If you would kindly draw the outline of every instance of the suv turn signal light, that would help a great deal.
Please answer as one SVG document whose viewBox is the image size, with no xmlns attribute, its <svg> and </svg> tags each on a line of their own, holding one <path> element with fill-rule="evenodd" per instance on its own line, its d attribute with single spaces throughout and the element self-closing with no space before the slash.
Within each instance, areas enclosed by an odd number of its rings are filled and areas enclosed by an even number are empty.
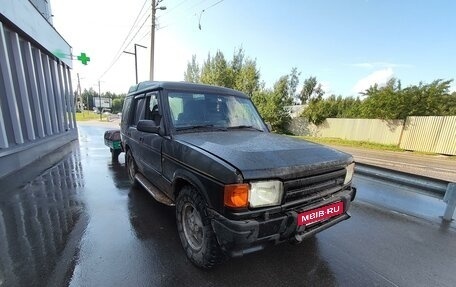
<svg viewBox="0 0 456 287">
<path fill-rule="evenodd" d="M 225 185 L 224 190 L 224 205 L 228 207 L 237 208 L 243 208 L 248 206 L 248 202 L 249 186 L 248 184 L 233 184 L 231 185 Z"/>
</svg>

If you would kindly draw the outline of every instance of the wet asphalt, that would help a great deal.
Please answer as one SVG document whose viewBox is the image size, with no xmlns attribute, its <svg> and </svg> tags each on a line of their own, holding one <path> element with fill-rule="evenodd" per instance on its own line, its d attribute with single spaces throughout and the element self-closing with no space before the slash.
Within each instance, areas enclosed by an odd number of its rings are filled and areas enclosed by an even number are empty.
<svg viewBox="0 0 456 287">
<path fill-rule="evenodd" d="M 128 182 L 122 154 L 118 163 L 112 162 L 108 148 L 103 145 L 103 134 L 107 127 L 79 125 L 79 142 L 68 146 L 69 153 L 52 167 L 35 175 L 43 166 L 38 163 L 0 182 L 0 286 L 241 286 L 456 286 L 456 229 L 454 224 L 442 224 L 432 206 L 441 209 L 436 199 L 421 197 L 417 206 L 409 206 L 415 196 L 408 188 L 357 176 L 358 197 L 351 206 L 352 218 L 337 225 L 298 245 L 283 244 L 240 258 L 232 259 L 209 271 L 201 270 L 193 266 L 185 256 L 176 229 L 174 209 L 157 203 L 145 190 L 131 188 Z"/>
</svg>

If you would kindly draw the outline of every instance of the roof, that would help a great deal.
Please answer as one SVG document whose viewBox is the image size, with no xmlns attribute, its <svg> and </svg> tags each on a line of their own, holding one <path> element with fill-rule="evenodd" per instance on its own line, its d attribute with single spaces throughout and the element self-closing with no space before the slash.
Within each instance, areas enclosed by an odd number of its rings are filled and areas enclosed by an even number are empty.
<svg viewBox="0 0 456 287">
<path fill-rule="evenodd" d="M 200 84 L 185 82 L 156 81 L 146 81 L 130 87 L 128 94 L 136 94 L 144 91 L 165 89 L 170 90 L 183 90 L 192 92 L 209 93 L 226 94 L 238 96 L 243 97 L 249 97 L 241 92 L 233 89 L 212 85 Z"/>
</svg>

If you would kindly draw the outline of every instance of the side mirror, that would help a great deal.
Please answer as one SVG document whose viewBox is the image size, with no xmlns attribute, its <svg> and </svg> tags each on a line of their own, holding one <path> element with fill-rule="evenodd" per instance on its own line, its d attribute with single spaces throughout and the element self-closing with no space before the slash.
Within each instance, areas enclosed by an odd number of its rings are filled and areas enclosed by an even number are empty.
<svg viewBox="0 0 456 287">
<path fill-rule="evenodd" d="M 151 120 L 140 120 L 137 125 L 137 127 L 136 127 L 138 131 L 149 133 L 154 133 L 158 134 L 160 129 L 159 125 L 158 127 L 155 122 Z"/>
</svg>

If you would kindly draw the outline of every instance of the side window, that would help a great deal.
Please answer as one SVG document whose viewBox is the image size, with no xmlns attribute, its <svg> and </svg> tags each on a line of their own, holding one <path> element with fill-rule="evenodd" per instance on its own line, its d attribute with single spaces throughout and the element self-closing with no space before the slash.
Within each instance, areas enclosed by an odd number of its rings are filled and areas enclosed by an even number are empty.
<svg viewBox="0 0 456 287">
<path fill-rule="evenodd" d="M 143 97 L 141 98 L 135 99 L 135 108 L 134 119 L 132 125 L 136 126 L 140 119 L 145 119 L 145 98 Z"/>
<path fill-rule="evenodd" d="M 126 97 L 124 101 L 122 112 L 122 116 L 121 121 L 123 124 L 127 124 L 128 122 L 129 117 L 130 113 L 130 109 L 132 98 L 133 97 Z"/>
<path fill-rule="evenodd" d="M 147 94 L 146 111 L 145 119 L 152 120 L 154 121 L 157 126 L 161 124 L 160 123 L 162 117 L 160 109 L 159 99 L 158 94 L 157 92 L 155 92 Z"/>
</svg>

